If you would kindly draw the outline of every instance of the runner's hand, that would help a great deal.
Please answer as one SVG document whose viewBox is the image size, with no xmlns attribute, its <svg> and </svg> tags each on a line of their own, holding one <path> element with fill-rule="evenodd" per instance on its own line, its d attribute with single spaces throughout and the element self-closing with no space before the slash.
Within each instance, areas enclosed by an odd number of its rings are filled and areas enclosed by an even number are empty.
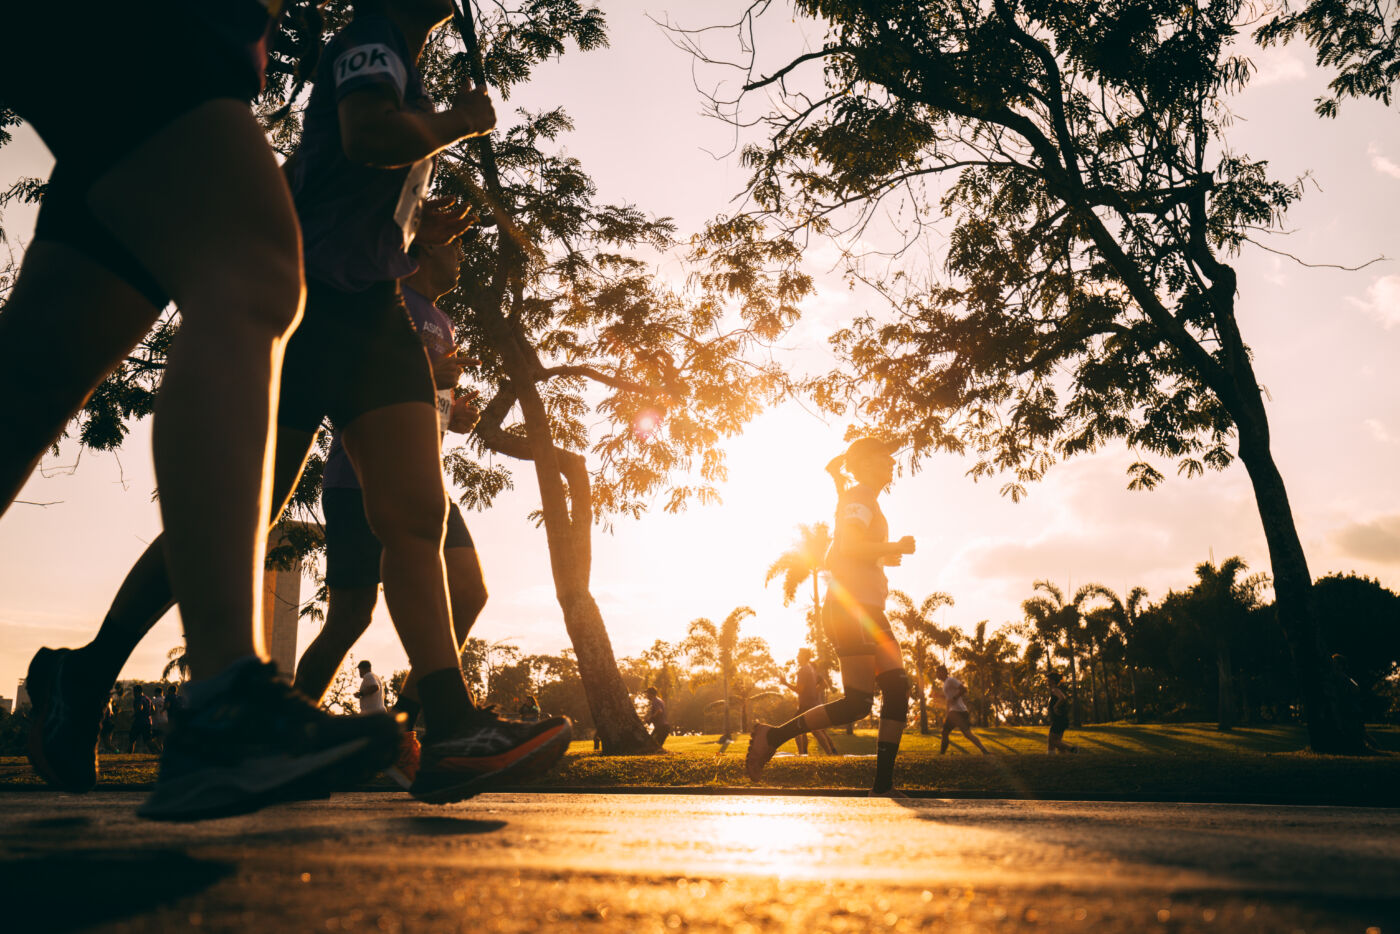
<svg viewBox="0 0 1400 934">
<path fill-rule="evenodd" d="M 485 87 L 477 88 L 468 79 L 454 97 L 450 109 L 462 116 L 466 129 L 461 138 L 483 135 L 492 131 L 497 123 L 493 105 Z"/>
<path fill-rule="evenodd" d="M 458 398 L 454 402 L 448 425 L 448 431 L 461 434 L 469 434 L 480 421 L 481 413 L 476 403 L 477 397 L 475 392 Z"/>
<path fill-rule="evenodd" d="M 898 553 L 902 555 L 910 555 L 915 553 L 915 540 L 913 536 L 906 535 L 896 542 Z"/>
<path fill-rule="evenodd" d="M 464 357 L 455 352 L 433 361 L 432 367 L 435 386 L 440 389 L 449 389 L 455 387 L 466 367 L 479 364 L 479 359 Z"/>
<path fill-rule="evenodd" d="M 447 244 L 458 238 L 478 221 L 470 204 L 459 204 L 453 197 L 429 198 L 424 201 L 416 239 L 425 245 L 432 246 Z"/>
</svg>

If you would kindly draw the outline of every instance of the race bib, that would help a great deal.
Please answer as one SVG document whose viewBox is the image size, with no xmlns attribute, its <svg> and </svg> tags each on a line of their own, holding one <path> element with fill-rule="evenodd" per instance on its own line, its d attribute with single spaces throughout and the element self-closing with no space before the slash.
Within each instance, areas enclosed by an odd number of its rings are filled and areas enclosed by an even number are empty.
<svg viewBox="0 0 1400 934">
<path fill-rule="evenodd" d="M 401 101 L 404 97 L 407 83 L 407 73 L 402 61 L 390 47 L 381 43 L 372 43 L 356 46 L 342 53 L 335 61 L 333 68 L 336 86 L 339 87 L 353 80 L 378 76 L 386 77 L 393 83 Z"/>
<path fill-rule="evenodd" d="M 411 247 L 421 221 L 422 205 L 428 189 L 434 166 L 434 160 L 430 157 L 418 161 L 411 167 L 401 189 L 400 196 L 394 212 L 394 220 L 403 233 L 403 248 L 405 252 Z"/>
<path fill-rule="evenodd" d="M 873 520 L 873 511 L 865 505 L 858 503 L 849 503 L 842 509 L 840 519 L 845 520 L 851 520 L 856 521 L 865 526 L 869 527 Z"/>
<path fill-rule="evenodd" d="M 454 394 L 451 389 L 438 390 L 436 394 L 436 402 L 440 439 L 447 431 L 451 420 L 454 401 Z"/>
</svg>

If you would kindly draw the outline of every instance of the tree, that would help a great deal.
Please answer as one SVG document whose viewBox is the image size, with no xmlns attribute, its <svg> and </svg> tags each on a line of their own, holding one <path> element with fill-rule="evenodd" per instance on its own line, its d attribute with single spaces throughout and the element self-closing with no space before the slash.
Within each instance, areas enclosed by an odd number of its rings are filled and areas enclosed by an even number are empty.
<svg viewBox="0 0 1400 934">
<path fill-rule="evenodd" d="M 943 592 L 933 592 L 916 607 L 911 598 L 902 591 L 892 590 L 888 598 L 895 608 L 889 614 L 889 621 L 907 634 L 905 650 L 914 670 L 919 707 L 920 734 L 929 735 L 927 696 L 931 666 L 930 650 L 939 648 L 946 664 L 947 651 L 956 641 L 957 631 L 940 627 L 933 619 L 941 607 L 954 605 L 954 598 Z"/>
<path fill-rule="evenodd" d="M 996 712 L 1002 701 L 1002 689 L 1007 683 L 1010 663 L 1017 655 L 1015 646 L 1000 629 L 989 637 L 987 633 L 988 620 L 981 620 L 975 625 L 973 635 L 966 638 L 953 648 L 954 657 L 963 663 L 966 678 L 978 689 L 972 695 L 972 707 L 978 712 L 981 724 L 990 725 L 995 721 Z"/>
<path fill-rule="evenodd" d="M 1078 670 L 1077 666 L 1080 644 L 1080 632 L 1082 621 L 1078 604 L 1074 601 L 1066 602 L 1063 590 L 1048 580 L 1034 581 L 1033 588 L 1038 594 L 1022 602 L 1022 607 L 1025 618 L 1043 644 L 1059 653 L 1068 660 L 1070 668 L 1069 689 L 1071 704 L 1071 726 L 1078 726 L 1081 722 L 1081 711 L 1077 688 Z"/>
<path fill-rule="evenodd" d="M 1137 660 L 1140 656 L 1137 645 L 1137 622 L 1148 596 L 1147 591 L 1141 587 L 1133 587 L 1125 601 L 1109 588 L 1101 584 L 1088 584 L 1081 588 L 1086 600 L 1095 597 L 1107 600 L 1108 608 L 1101 608 L 1094 612 L 1101 614 L 1095 624 L 1094 632 L 1102 631 L 1109 636 L 1116 634 L 1121 643 L 1119 656 L 1129 675 L 1130 689 L 1135 719 L 1142 722 L 1142 711 L 1138 679 Z M 1103 626 L 1100 621 L 1111 622 L 1111 626 Z M 1111 709 L 1108 717 L 1112 719 Z"/>
<path fill-rule="evenodd" d="M 183 642 L 179 645 L 174 647 L 167 652 L 167 661 L 161 672 L 159 681 L 168 682 L 171 675 L 178 672 L 182 680 L 189 680 L 189 670 L 185 646 Z"/>
<path fill-rule="evenodd" d="M 682 645 L 692 664 L 709 669 L 719 681 L 723 694 L 724 719 L 721 742 L 732 741 L 730 713 L 731 705 L 731 691 L 734 685 L 736 650 L 739 646 L 738 631 L 742 620 L 755 614 L 751 608 L 743 606 L 732 611 L 717 628 L 709 618 L 697 618 L 690 623 L 687 636 Z"/>
<path fill-rule="evenodd" d="M 1268 411 L 1234 310 L 1239 281 L 1228 259 L 1258 231 L 1275 229 L 1302 187 L 1270 179 L 1267 163 L 1235 153 L 1227 140 L 1228 97 L 1247 83 L 1251 68 L 1233 44 L 1252 10 L 1240 0 L 1199 0 L 1193 3 L 991 0 L 986 3 L 795 0 L 797 11 L 823 19 L 828 31 L 820 46 L 759 75 L 755 53 L 746 59 L 743 101 L 764 94 L 766 139 L 745 147 L 752 222 L 772 225 L 775 239 L 845 233 L 861 244 L 877 220 L 899 213 L 903 252 L 939 214 L 952 220 L 943 273 L 866 276 L 853 256 L 852 273 L 874 283 L 891 302 L 892 318 L 865 317 L 833 338 L 847 365 L 814 385 L 817 399 L 841 412 L 853 401 L 874 430 L 907 438 L 914 467 L 933 450 L 975 453 L 974 478 L 1010 473 L 1004 492 L 1016 499 L 1055 462 L 1121 438 L 1135 455 L 1129 488 L 1150 489 L 1164 478 L 1146 457 L 1171 458 L 1185 476 L 1227 467 L 1237 455 L 1249 474 L 1270 554 L 1279 615 L 1302 687 L 1310 744 L 1316 751 L 1362 753 L 1365 733 L 1341 702 L 1341 682 L 1322 662 L 1328 656 L 1312 605 L 1311 578 L 1284 484 L 1271 452 Z M 752 14 L 740 26 L 748 50 L 755 50 Z M 945 185 L 937 200 L 926 185 Z"/>
<path fill-rule="evenodd" d="M 1262 45 L 1284 44 L 1300 36 L 1315 49 L 1317 65 L 1335 69 L 1339 74 L 1328 83 L 1333 96 L 1316 99 L 1316 110 L 1321 116 L 1336 117 L 1341 98 L 1374 98 L 1389 106 L 1396 81 L 1400 79 L 1400 5 L 1392 0 L 1308 0 L 1295 12 L 1286 0 L 1281 9 L 1255 33 Z"/>
<path fill-rule="evenodd" d="M 1384 719 L 1389 712 L 1389 699 L 1385 697 L 1384 687 L 1400 670 L 1400 596 L 1373 579 L 1364 576 L 1331 574 L 1316 581 L 1320 621 L 1332 646 L 1344 656 L 1344 668 L 1357 683 L 1366 717 L 1371 720 Z"/>
<path fill-rule="evenodd" d="M 798 537 L 792 548 L 784 552 L 769 566 L 764 579 L 765 586 L 776 580 L 781 580 L 784 607 L 790 605 L 796 597 L 799 588 L 810 579 L 812 590 L 812 604 L 807 613 L 808 641 L 814 648 L 814 667 L 826 677 L 837 665 L 837 660 L 823 623 L 820 578 L 832 540 L 830 528 L 825 522 L 798 525 Z"/>
<path fill-rule="evenodd" d="M 669 219 L 649 217 L 631 205 L 598 203 L 595 186 L 576 160 L 554 149 L 554 141 L 572 126 L 562 110 L 522 114 L 521 125 L 446 151 L 439 189 L 469 200 L 496 223 L 468 242 L 461 289 L 443 303 L 483 362 L 479 376 L 488 400 L 470 448 L 475 455 L 498 454 L 530 464 L 538 487 L 554 586 L 606 754 L 653 749 L 619 676 L 602 615 L 590 591 L 592 525 L 605 515 L 642 515 L 659 496 L 666 511 L 679 511 L 691 500 L 716 501 L 715 484 L 724 478 L 723 438 L 734 434 L 786 385 L 781 370 L 753 353 L 780 336 L 797 315 L 796 301 L 808 280 L 791 274 L 768 285 L 759 264 L 771 252 L 760 243 L 749 257 L 726 256 L 697 275 L 698 296 L 676 294 L 653 275 L 639 251 L 669 249 L 674 229 Z M 560 55 L 567 40 L 586 50 L 606 44 L 602 13 L 568 0 L 538 0 L 516 7 L 483 4 L 476 10 L 486 47 L 472 48 L 472 22 L 458 17 L 469 47 L 429 77 L 443 95 L 468 75 L 507 96 L 537 62 Z M 468 502 L 480 501 L 501 479 L 466 457 L 452 462 Z M 728 301 L 743 288 L 742 302 Z"/>
</svg>

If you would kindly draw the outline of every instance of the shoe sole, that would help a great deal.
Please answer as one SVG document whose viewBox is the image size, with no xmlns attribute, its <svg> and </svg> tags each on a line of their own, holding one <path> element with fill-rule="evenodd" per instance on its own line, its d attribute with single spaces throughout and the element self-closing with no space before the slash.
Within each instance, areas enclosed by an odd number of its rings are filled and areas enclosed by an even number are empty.
<svg viewBox="0 0 1400 934">
<path fill-rule="evenodd" d="M 526 754 L 499 769 L 478 774 L 463 782 L 429 791 L 416 791 L 409 789 L 415 799 L 430 804 L 447 804 L 465 800 L 499 786 L 530 779 L 543 774 L 553 767 L 567 750 L 572 736 L 572 725 L 567 722 L 552 733 L 542 734 L 543 740 Z"/>
<path fill-rule="evenodd" d="M 27 671 L 25 683 L 30 695 L 33 713 L 33 720 L 29 732 L 26 751 L 28 759 L 37 774 L 47 783 L 63 791 L 78 794 L 85 793 L 95 788 L 97 771 L 95 766 L 93 776 L 74 781 L 65 780 L 46 755 L 43 738 L 51 709 L 53 691 L 56 687 L 60 652 L 47 648 L 41 648 L 32 660 Z"/>
<path fill-rule="evenodd" d="M 276 803 L 329 797 L 330 789 L 344 783 L 344 774 L 376 770 L 392 760 L 398 745 L 377 744 L 372 737 L 361 737 L 310 755 L 267 757 L 248 761 L 235 768 L 211 766 L 173 780 L 159 781 L 156 788 L 137 812 L 140 817 L 157 821 L 195 821 L 247 814 Z"/>
<path fill-rule="evenodd" d="M 757 732 L 756 730 L 750 733 L 750 744 L 746 752 L 745 771 L 751 782 L 759 782 L 763 768 L 772 757 L 771 755 L 761 763 L 754 765 L 755 759 L 754 752 L 758 748 L 754 742 Z M 767 747 L 767 731 L 764 735 L 764 746 Z"/>
</svg>

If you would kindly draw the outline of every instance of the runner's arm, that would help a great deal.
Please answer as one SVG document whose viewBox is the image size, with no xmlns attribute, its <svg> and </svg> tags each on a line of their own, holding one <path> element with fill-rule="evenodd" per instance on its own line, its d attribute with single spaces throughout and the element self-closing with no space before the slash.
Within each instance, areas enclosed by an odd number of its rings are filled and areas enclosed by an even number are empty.
<svg viewBox="0 0 1400 934">
<path fill-rule="evenodd" d="M 406 166 L 432 155 L 462 139 L 489 133 L 495 126 L 495 112 L 486 93 L 468 88 L 455 99 L 452 106 L 442 111 L 418 112 L 403 109 L 393 92 L 382 86 L 368 86 L 345 95 L 338 103 L 341 143 L 347 157 L 356 162 L 384 168 Z"/>
</svg>

